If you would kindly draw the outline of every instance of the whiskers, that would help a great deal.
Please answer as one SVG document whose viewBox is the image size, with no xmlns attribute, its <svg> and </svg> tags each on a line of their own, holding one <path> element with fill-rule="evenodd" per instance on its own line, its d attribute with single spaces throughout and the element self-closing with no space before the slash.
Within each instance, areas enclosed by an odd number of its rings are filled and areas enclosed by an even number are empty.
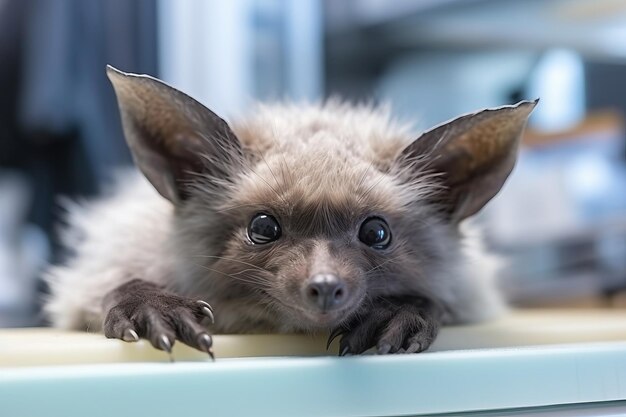
<svg viewBox="0 0 626 417">
<path fill-rule="evenodd" d="M 368 294 L 373 294 L 386 293 L 392 289 L 396 288 L 420 286 L 424 280 L 421 272 L 415 263 L 410 264 L 414 267 L 407 268 L 406 262 L 401 261 L 410 256 L 412 251 L 405 248 L 404 252 L 389 258 L 373 266 L 363 273 L 367 283 L 368 290 Z"/>
<path fill-rule="evenodd" d="M 195 265 L 201 268 L 221 275 L 230 278 L 235 281 L 244 284 L 254 290 L 259 290 L 265 293 L 265 290 L 271 288 L 271 283 L 270 279 L 273 274 L 269 271 L 256 265 L 238 259 L 220 256 L 208 255 L 198 255 L 193 258 L 203 258 L 221 260 L 247 266 L 247 268 L 233 272 L 229 272 L 200 263 L 194 262 Z"/>
<path fill-rule="evenodd" d="M 364 275 L 368 275 L 375 271 L 379 270 L 380 269 L 384 266 L 393 263 L 399 259 L 401 258 L 401 256 L 397 256 L 388 259 L 364 272 Z"/>
<path fill-rule="evenodd" d="M 239 263 L 250 267 L 257 270 L 267 273 L 271 273 L 271 272 L 265 269 L 251 263 L 246 262 L 238 259 L 228 257 L 212 255 L 197 255 L 193 257 L 196 258 L 207 258 L 221 260 L 225 260 L 231 262 Z"/>
</svg>

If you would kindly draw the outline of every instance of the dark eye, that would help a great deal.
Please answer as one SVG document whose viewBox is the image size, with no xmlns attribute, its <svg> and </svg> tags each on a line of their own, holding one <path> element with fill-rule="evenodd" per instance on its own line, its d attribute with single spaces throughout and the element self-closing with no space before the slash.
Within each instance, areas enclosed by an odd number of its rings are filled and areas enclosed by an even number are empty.
<svg viewBox="0 0 626 417">
<path fill-rule="evenodd" d="M 253 243 L 260 244 L 265 244 L 277 240 L 281 235 L 281 228 L 277 221 L 273 216 L 265 214 L 257 214 L 252 219 L 248 227 L 248 234 L 249 238 Z"/>
<path fill-rule="evenodd" d="M 359 239 L 365 244 L 376 249 L 384 249 L 391 243 L 391 233 L 387 224 L 382 218 L 376 217 L 370 217 L 363 222 L 359 231 Z"/>
</svg>

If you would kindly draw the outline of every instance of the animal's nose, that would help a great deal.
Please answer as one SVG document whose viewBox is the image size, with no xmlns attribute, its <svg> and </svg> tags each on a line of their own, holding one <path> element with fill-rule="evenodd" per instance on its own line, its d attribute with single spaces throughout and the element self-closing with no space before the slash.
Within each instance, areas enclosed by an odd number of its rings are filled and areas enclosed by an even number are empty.
<svg viewBox="0 0 626 417">
<path fill-rule="evenodd" d="M 304 297 L 306 301 L 310 306 L 315 307 L 322 311 L 327 311 L 335 309 L 341 306 L 347 298 L 347 291 L 345 283 L 340 278 L 333 274 L 316 274 L 311 277 L 304 286 Z"/>
</svg>

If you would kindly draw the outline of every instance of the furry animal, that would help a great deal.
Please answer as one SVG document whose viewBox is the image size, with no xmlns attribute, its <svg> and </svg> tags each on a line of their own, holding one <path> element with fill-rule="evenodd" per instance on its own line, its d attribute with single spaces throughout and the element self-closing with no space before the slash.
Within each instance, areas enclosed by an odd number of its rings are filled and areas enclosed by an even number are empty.
<svg viewBox="0 0 626 417">
<path fill-rule="evenodd" d="M 212 340 L 206 322 L 214 333 L 331 331 L 331 339 L 341 335 L 340 354 L 359 354 L 375 346 L 379 354 L 427 350 L 441 324 L 467 322 L 488 318 L 503 307 L 488 269 L 464 242 L 459 223 L 482 208 L 498 192 L 513 167 L 521 133 L 536 101 L 481 111 L 454 119 L 416 137 L 406 127 L 393 122 L 385 110 L 331 101 L 321 106 L 276 105 L 259 107 L 252 117 L 230 125 L 187 95 L 150 76 L 124 73 L 108 66 L 107 72 L 116 92 L 127 141 L 142 175 L 129 172 L 120 177 L 118 188 L 105 199 L 71 207 L 65 244 L 76 253 L 66 265 L 50 267 L 45 276 L 51 290 L 45 309 L 55 327 L 102 330 L 107 337 L 133 341 L 146 337 L 158 349 L 169 351 L 176 340 L 211 354 Z"/>
</svg>

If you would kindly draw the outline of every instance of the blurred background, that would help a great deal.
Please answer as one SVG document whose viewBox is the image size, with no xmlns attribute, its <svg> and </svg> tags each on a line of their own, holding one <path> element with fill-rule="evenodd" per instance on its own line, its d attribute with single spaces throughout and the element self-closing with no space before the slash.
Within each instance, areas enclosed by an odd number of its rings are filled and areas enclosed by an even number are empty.
<svg viewBox="0 0 626 417">
<path fill-rule="evenodd" d="M 254 100 L 319 100 L 334 94 L 355 101 L 390 102 L 396 117 L 416 122 L 416 129 L 424 129 L 467 111 L 540 97 L 542 101 L 532 117 L 518 165 L 502 193 L 478 217 L 485 227 L 488 246 L 508 260 L 501 284 L 514 305 L 531 307 L 626 307 L 626 2 L 622 0 L 289 0 L 0 0 L 0 275 L 0 326 L 40 325 L 39 300 L 45 289 L 38 278 L 45 263 L 63 260 L 55 229 L 63 214 L 58 197 L 85 198 L 98 194 L 106 185 L 114 168 L 132 163 L 122 135 L 113 93 L 103 71 L 107 62 L 125 71 L 153 74 L 182 89 L 227 119 L 242 115 Z"/>
</svg>

